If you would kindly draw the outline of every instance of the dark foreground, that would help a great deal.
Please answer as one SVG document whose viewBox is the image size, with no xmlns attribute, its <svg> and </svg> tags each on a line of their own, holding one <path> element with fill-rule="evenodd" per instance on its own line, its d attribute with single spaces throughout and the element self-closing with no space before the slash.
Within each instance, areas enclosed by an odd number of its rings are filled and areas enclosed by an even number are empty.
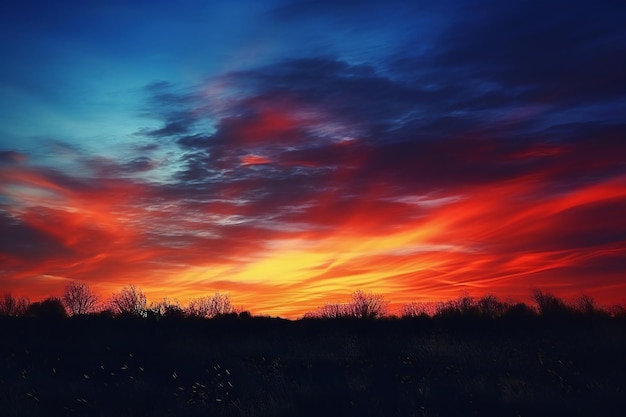
<svg viewBox="0 0 626 417">
<path fill-rule="evenodd" d="M 0 416 L 279 416 L 622 416 L 626 408 L 626 321 L 607 317 L 554 319 L 532 317 L 518 320 L 465 318 L 364 321 L 318 320 L 291 322 L 274 319 L 245 319 L 234 317 L 210 320 L 130 320 L 101 317 L 79 317 L 55 322 L 28 318 L 0 319 Z"/>
</svg>

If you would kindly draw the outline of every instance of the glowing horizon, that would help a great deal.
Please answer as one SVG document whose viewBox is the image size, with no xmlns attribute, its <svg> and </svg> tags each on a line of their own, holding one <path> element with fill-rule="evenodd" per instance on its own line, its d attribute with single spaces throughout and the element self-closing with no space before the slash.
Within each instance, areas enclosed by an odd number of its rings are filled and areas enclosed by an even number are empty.
<svg viewBox="0 0 626 417">
<path fill-rule="evenodd" d="M 366 6 L 267 0 L 238 8 L 225 2 L 190 2 L 189 10 L 175 12 L 169 4 L 151 6 L 107 4 L 96 8 L 68 1 L 66 13 L 57 19 L 47 2 L 38 10 L 18 5 L 6 6 L 6 30 L 18 40 L 0 51 L 10 64 L 0 70 L 0 211 L 0 291 L 36 299 L 59 294 L 69 281 L 84 281 L 104 298 L 132 282 L 154 302 L 166 296 L 183 302 L 218 291 L 230 294 L 234 305 L 256 313 L 295 318 L 327 302 L 346 301 L 354 290 L 381 293 L 393 308 L 410 301 L 447 301 L 466 293 L 476 298 L 489 293 L 503 300 L 528 301 L 535 287 L 569 299 L 586 293 L 603 305 L 626 304 L 626 133 L 622 52 L 614 38 L 626 39 L 618 13 L 606 11 L 604 20 L 594 19 L 583 6 L 560 10 L 548 5 L 538 18 L 535 9 L 486 0 L 482 14 L 466 5 L 419 7 L 407 1 Z M 17 36 L 24 26 L 33 33 L 27 40 Z M 576 32 L 589 37 L 571 43 Z M 121 21 L 125 35 L 116 34 Z"/>
</svg>

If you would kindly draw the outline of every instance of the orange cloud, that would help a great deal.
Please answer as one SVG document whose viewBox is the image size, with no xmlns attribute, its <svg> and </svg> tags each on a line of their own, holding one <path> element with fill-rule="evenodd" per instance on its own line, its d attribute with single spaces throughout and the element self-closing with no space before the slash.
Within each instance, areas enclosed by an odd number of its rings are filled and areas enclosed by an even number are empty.
<svg viewBox="0 0 626 417">
<path fill-rule="evenodd" d="M 267 158 L 259 155 L 249 154 L 240 158 L 242 166 L 253 165 L 259 165 L 266 164 L 272 162 Z"/>
<path fill-rule="evenodd" d="M 462 185 L 423 195 L 395 194 L 394 184 L 383 179 L 362 185 L 352 199 L 330 181 L 320 186 L 316 192 L 282 207 L 251 199 L 246 181 L 224 184 L 206 197 L 189 194 L 183 199 L 126 180 L 72 181 L 27 169 L 2 172 L 2 192 L 16 202 L 10 208 L 7 223 L 15 245 L 2 253 L 6 278 L 2 288 L 34 299 L 59 293 L 69 280 L 86 280 L 105 297 L 130 282 L 142 288 L 153 301 L 165 296 L 185 301 L 217 290 L 229 293 L 236 304 L 257 313 L 296 317 L 326 302 L 346 300 L 356 288 L 383 293 L 394 307 L 409 301 L 434 301 L 454 298 L 466 291 L 477 297 L 489 293 L 526 302 L 532 289 L 539 287 L 569 298 L 587 292 L 605 303 L 621 303 L 625 287 L 621 275 L 626 257 L 622 237 L 626 227 L 626 179 L 622 176 L 561 189 L 552 187 L 547 174 L 538 173 L 481 185 Z M 337 170 L 338 184 L 359 180 L 348 170 Z M 581 276 L 604 268 L 603 277 L 596 283 Z"/>
</svg>

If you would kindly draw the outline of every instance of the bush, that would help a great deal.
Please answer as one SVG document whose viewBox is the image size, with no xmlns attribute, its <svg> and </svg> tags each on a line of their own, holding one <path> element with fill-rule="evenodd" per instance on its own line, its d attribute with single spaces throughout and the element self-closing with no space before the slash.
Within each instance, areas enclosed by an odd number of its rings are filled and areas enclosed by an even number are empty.
<svg viewBox="0 0 626 417">
<path fill-rule="evenodd" d="M 352 300 L 348 303 L 329 303 L 317 308 L 316 310 L 306 313 L 303 318 L 320 318 L 324 319 L 335 318 L 349 318 L 372 319 L 381 318 L 386 315 L 388 303 L 384 300 L 383 295 L 371 293 L 366 293 L 360 290 L 356 290 L 351 296 Z"/>
<path fill-rule="evenodd" d="M 503 313 L 503 317 L 515 320 L 528 318 L 529 317 L 533 317 L 537 314 L 533 309 L 526 304 L 522 302 L 508 305 L 506 309 Z"/>
<path fill-rule="evenodd" d="M 484 317 L 494 318 L 502 316 L 506 311 L 508 306 L 504 303 L 499 301 L 495 296 L 491 295 L 486 295 L 479 299 L 476 304 L 480 315 Z"/>
<path fill-rule="evenodd" d="M 201 318 L 211 318 L 236 312 L 232 304 L 228 295 L 217 292 L 212 296 L 208 296 L 194 299 L 190 301 L 186 311 L 189 316 Z"/>
<path fill-rule="evenodd" d="M 418 317 L 422 318 L 429 317 L 428 313 L 430 310 L 426 304 L 415 302 L 410 302 L 412 303 L 403 304 L 400 310 L 400 314 L 402 318 L 418 318 Z"/>
<path fill-rule="evenodd" d="M 60 299 L 55 297 L 50 297 L 41 301 L 32 303 L 28 308 L 27 313 L 31 317 L 47 319 L 62 319 L 68 317 L 64 306 Z"/>
<path fill-rule="evenodd" d="M 352 317 L 352 312 L 349 304 L 341 303 L 327 303 L 313 311 L 305 313 L 304 318 L 311 318 L 330 319 Z"/>
<path fill-rule="evenodd" d="M 387 307 L 388 303 L 384 300 L 383 296 L 379 294 L 369 293 L 365 293 L 360 290 L 358 290 L 352 294 L 352 300 L 348 307 L 354 317 L 362 319 L 372 319 L 381 318 L 385 316 L 387 312 Z"/>
<path fill-rule="evenodd" d="M 185 312 L 178 302 L 179 301 L 171 301 L 165 297 L 164 299 L 158 302 L 151 304 L 147 312 L 148 317 L 156 319 L 166 318 L 167 319 L 182 319 L 186 316 Z"/>
<path fill-rule="evenodd" d="M 544 293 L 540 290 L 533 290 L 533 298 L 537 306 L 539 314 L 543 316 L 562 315 L 568 314 L 572 312 L 572 308 L 571 310 L 562 299 L 550 293 Z"/>
<path fill-rule="evenodd" d="M 132 284 L 125 287 L 118 293 L 113 294 L 109 303 L 111 308 L 116 314 L 121 316 L 146 317 L 147 313 L 147 300 L 145 294 Z"/>
<path fill-rule="evenodd" d="M 468 295 L 464 295 L 455 300 L 440 303 L 436 308 L 435 315 L 439 317 L 476 316 L 479 316 L 479 309 L 474 299 Z"/>
</svg>

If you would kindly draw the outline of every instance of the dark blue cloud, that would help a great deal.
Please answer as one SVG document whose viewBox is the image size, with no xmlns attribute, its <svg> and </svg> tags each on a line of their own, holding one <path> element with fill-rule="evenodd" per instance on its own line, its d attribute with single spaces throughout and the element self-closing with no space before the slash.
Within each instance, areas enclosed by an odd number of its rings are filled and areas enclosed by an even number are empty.
<svg viewBox="0 0 626 417">
<path fill-rule="evenodd" d="M 72 255 L 72 251 L 65 246 L 59 238 L 22 222 L 21 220 L 4 212 L 0 207 L 0 237 L 0 254 L 6 257 L 7 260 L 11 258 L 18 258 L 20 262 L 28 262 L 34 260 L 39 261 L 43 259 L 57 258 L 61 257 L 66 258 Z M 8 268 L 12 265 L 8 264 L 4 267 Z M 4 269 L 0 267 L 0 272 Z"/>
<path fill-rule="evenodd" d="M 28 158 L 24 154 L 14 151 L 0 150 L 0 164 L 12 164 L 21 162 L 26 160 Z"/>
<path fill-rule="evenodd" d="M 204 177 L 214 181 L 216 171 L 236 167 L 242 154 L 259 152 L 268 158 L 281 175 L 290 175 L 294 166 L 328 167 L 327 176 L 337 167 L 352 167 L 352 160 L 359 160 L 359 166 L 350 168 L 367 178 L 384 177 L 398 181 L 407 178 L 424 178 L 431 187 L 470 181 L 486 182 L 498 181 L 541 169 L 562 159 L 564 168 L 570 158 L 585 158 L 579 151 L 605 142 L 597 156 L 607 163 L 577 164 L 578 174 L 569 170 L 558 178 L 564 180 L 590 175 L 585 168 L 594 164 L 595 175 L 610 174 L 621 166 L 609 156 L 621 145 L 611 138 L 619 137 L 624 128 L 610 120 L 582 119 L 575 124 L 552 117 L 561 102 L 557 98 L 547 111 L 533 110 L 534 102 L 506 91 L 485 92 L 480 83 L 468 82 L 465 87 L 457 90 L 445 87 L 435 88 L 427 82 L 421 87 L 409 80 L 409 68 L 400 79 L 383 73 L 368 65 L 351 65 L 336 58 L 319 57 L 286 61 L 250 70 L 229 73 L 224 76 L 233 87 L 228 105 L 214 120 L 215 131 L 203 131 L 196 128 L 197 116 L 191 116 L 202 104 L 202 97 L 161 91 L 152 97 L 166 122 L 175 118 L 188 119 L 188 125 L 176 126 L 178 131 L 169 132 L 184 151 L 186 167 L 179 178 L 199 180 Z M 283 128 L 263 128 L 264 109 L 289 112 L 291 103 L 309 112 L 323 114 L 321 124 L 344 126 L 359 139 L 350 146 L 337 146 L 340 137 L 324 131 L 308 119 Z M 562 155 L 542 155 L 532 149 L 549 148 L 558 142 L 564 150 Z M 518 156 L 525 152 L 537 155 L 521 163 Z M 310 181 L 318 181 L 323 172 L 317 171 Z M 250 170 L 239 172 L 245 176 Z"/>
<path fill-rule="evenodd" d="M 626 69 L 626 31 L 622 23 L 626 8 L 623 2 L 608 1 L 596 2 L 553 2 L 527 2 L 518 3 L 482 2 L 472 11 L 452 21 L 448 29 L 437 37 L 437 46 L 431 53 L 412 57 L 408 54 L 399 54 L 395 63 L 395 70 L 418 83 L 431 81 L 438 85 L 451 85 L 459 90 L 459 96 L 468 98 L 469 102 L 458 101 L 459 110 L 473 108 L 482 101 L 482 107 L 488 104 L 496 108 L 542 103 L 559 109 L 624 98 L 626 83 L 621 75 Z"/>
</svg>

